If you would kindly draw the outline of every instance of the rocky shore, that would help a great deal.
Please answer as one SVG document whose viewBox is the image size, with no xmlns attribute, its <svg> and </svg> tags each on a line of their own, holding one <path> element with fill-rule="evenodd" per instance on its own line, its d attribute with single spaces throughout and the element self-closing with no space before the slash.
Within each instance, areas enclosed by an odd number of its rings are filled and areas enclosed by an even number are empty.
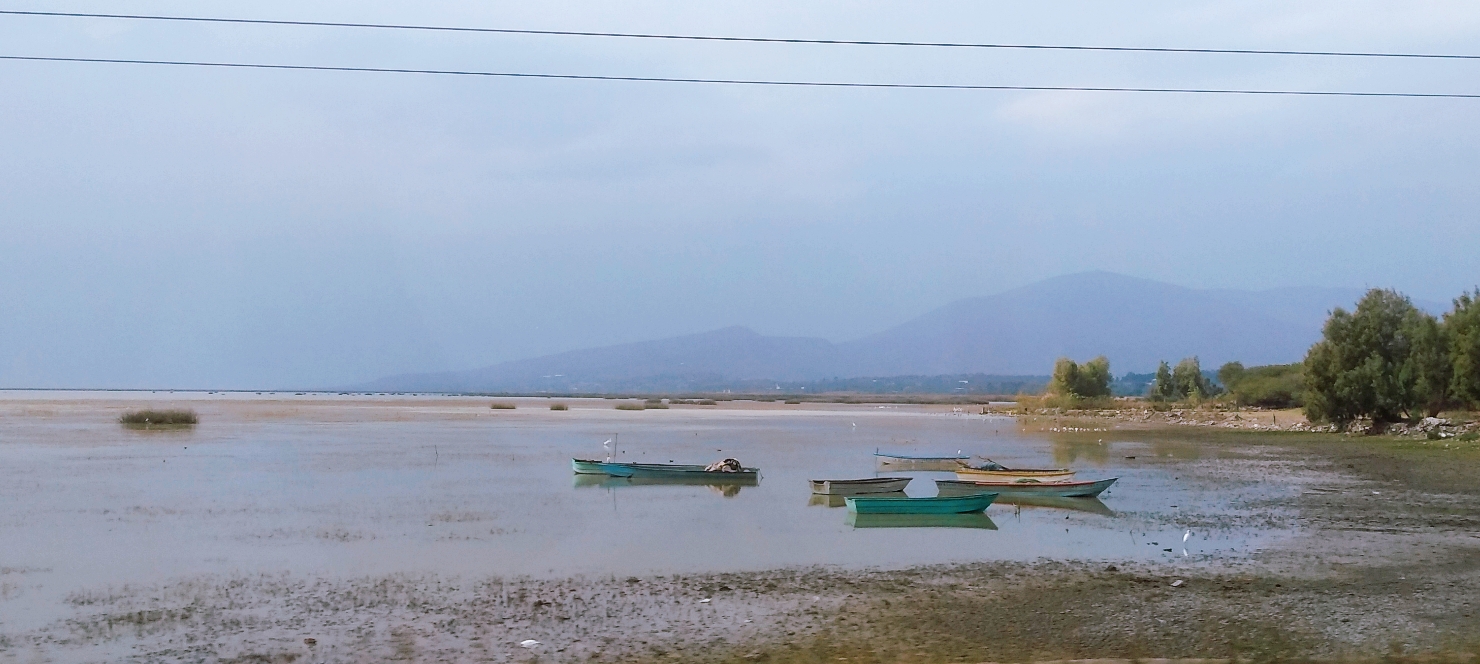
<svg viewBox="0 0 1480 664">
<path fill-rule="evenodd" d="M 1467 417 L 1428 417 L 1414 423 L 1394 423 L 1375 429 L 1370 421 L 1357 421 L 1343 430 L 1332 424 L 1313 424 L 1297 409 L 1276 410 L 1249 408 L 1234 410 L 1195 408 L 1177 408 L 1165 410 L 1142 408 L 1087 410 L 1052 408 L 1040 408 L 1016 412 L 1025 422 L 1037 424 L 1040 430 L 1060 432 L 1085 431 L 1104 431 L 1113 428 L 1153 428 L 1162 426 L 1203 427 L 1270 432 L 1344 433 L 1350 435 L 1368 435 L 1377 434 L 1438 440 L 1457 438 L 1472 440 L 1480 436 L 1480 420 Z M 1045 421 L 1054 421 L 1059 426 L 1043 425 Z"/>
</svg>

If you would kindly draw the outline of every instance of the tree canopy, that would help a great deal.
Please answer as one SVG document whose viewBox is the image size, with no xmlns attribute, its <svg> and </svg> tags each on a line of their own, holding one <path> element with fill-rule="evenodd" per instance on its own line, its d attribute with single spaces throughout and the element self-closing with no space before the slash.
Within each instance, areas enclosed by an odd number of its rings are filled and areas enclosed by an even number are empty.
<svg viewBox="0 0 1480 664">
<path fill-rule="evenodd" d="M 1081 365 L 1067 358 L 1060 358 L 1055 364 L 1053 375 L 1048 390 L 1051 394 L 1070 397 L 1087 398 L 1103 397 L 1111 395 L 1110 384 L 1111 378 L 1109 360 L 1101 355 Z"/>
<path fill-rule="evenodd" d="M 1322 340 L 1311 347 L 1304 362 L 1307 392 L 1306 411 L 1309 419 L 1343 425 L 1364 416 L 1379 424 L 1414 418 L 1421 413 L 1437 413 L 1447 400 L 1450 381 L 1445 334 L 1433 317 L 1417 309 L 1408 298 L 1392 290 L 1372 289 L 1358 303 L 1354 313 L 1335 308 L 1324 327 Z"/>
</svg>

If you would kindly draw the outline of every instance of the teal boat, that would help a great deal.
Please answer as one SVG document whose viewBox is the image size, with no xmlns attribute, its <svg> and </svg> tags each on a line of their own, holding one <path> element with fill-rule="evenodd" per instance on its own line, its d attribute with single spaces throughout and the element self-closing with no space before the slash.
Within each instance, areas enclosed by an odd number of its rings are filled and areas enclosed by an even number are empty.
<svg viewBox="0 0 1480 664">
<path fill-rule="evenodd" d="M 844 523 L 855 528 L 956 528 L 997 530 L 996 524 L 983 512 L 961 514 L 867 514 L 849 513 Z"/>
<path fill-rule="evenodd" d="M 850 512 L 862 514 L 960 514 L 984 511 L 996 499 L 997 493 L 978 493 L 962 496 L 921 498 L 905 497 L 859 496 L 845 498 L 847 507 Z"/>
<path fill-rule="evenodd" d="M 572 458 L 572 469 L 577 474 L 604 475 L 615 477 L 646 478 L 702 478 L 708 481 L 718 477 L 730 480 L 745 480 L 756 481 L 759 473 L 758 468 L 745 468 L 732 472 L 707 470 L 705 465 L 683 464 L 656 464 L 586 460 Z"/>
</svg>

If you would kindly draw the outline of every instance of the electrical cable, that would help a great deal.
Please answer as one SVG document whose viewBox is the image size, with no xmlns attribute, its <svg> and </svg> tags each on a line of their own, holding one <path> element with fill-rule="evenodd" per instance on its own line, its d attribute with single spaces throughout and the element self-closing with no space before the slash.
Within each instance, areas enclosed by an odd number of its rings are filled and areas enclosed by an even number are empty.
<svg viewBox="0 0 1480 664">
<path fill-rule="evenodd" d="M 214 23 L 310 27 L 329 27 L 502 34 L 623 38 L 640 39 L 793 44 L 919 47 L 1116 52 L 1255 55 L 1468 60 L 1480 60 L 1480 55 L 1425 53 L 1204 48 L 1095 46 L 995 43 L 894 41 L 716 36 L 646 33 L 496 28 L 324 21 L 232 18 L 215 17 L 9 10 L 0 10 L 0 15 Z"/>
<path fill-rule="evenodd" d="M 419 74 L 460 76 L 601 81 L 677 83 L 761 86 L 895 89 L 1029 91 L 1124 92 L 1245 95 L 1480 99 L 1480 94 L 1448 93 L 1334 91 L 1137 87 L 949 84 L 843 82 L 771 80 L 564 74 L 437 69 L 250 63 L 168 60 L 0 55 L 0 60 L 13 61 L 126 64 L 278 70 Z"/>
</svg>

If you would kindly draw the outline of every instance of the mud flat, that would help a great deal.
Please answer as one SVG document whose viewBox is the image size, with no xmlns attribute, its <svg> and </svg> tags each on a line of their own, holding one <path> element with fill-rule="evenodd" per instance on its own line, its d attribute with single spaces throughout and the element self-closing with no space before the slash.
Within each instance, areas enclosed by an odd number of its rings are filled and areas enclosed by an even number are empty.
<svg viewBox="0 0 1480 664">
<path fill-rule="evenodd" d="M 1480 509 L 1480 446 L 1306 434 L 1174 430 L 1023 432 L 1015 421 L 923 407 L 736 405 L 626 413 L 596 399 L 553 413 L 539 401 L 491 414 L 486 400 L 295 395 L 153 396 L 10 394 L 0 407 L 0 662 L 63 661 L 513 661 L 914 662 L 1166 657 L 1470 660 L 1480 647 Z M 803 478 L 824 469 L 862 474 L 874 446 L 912 449 L 965 448 L 1011 462 L 1056 463 L 1123 479 L 1095 512 L 995 505 L 987 513 L 999 530 L 849 529 L 840 510 L 808 504 Z M 771 470 L 761 483 L 729 496 L 705 488 L 573 486 L 563 460 L 617 430 L 649 454 L 734 454 Z M 202 415 L 190 432 L 127 432 L 113 422 L 123 408 L 184 402 Z"/>
</svg>

